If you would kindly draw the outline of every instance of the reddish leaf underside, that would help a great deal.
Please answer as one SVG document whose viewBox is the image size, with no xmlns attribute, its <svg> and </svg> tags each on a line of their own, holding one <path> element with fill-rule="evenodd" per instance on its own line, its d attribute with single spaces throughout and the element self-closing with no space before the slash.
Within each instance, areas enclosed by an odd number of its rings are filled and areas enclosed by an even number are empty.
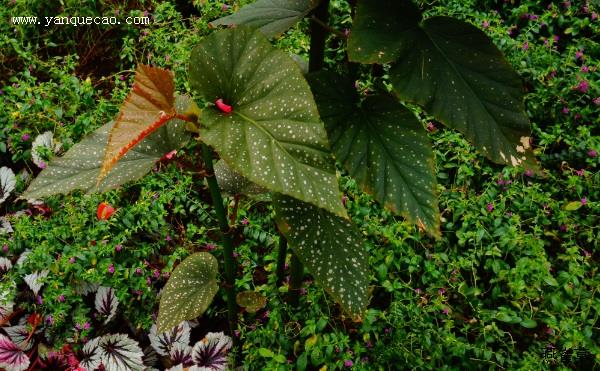
<svg viewBox="0 0 600 371">
<path fill-rule="evenodd" d="M 138 65 L 132 90 L 122 105 L 115 124 L 111 130 L 106 148 L 102 167 L 97 182 L 99 183 L 108 173 L 115 164 L 133 147 L 154 131 L 176 116 L 174 90 L 174 77 L 172 72 L 161 68 L 142 65 Z"/>
</svg>

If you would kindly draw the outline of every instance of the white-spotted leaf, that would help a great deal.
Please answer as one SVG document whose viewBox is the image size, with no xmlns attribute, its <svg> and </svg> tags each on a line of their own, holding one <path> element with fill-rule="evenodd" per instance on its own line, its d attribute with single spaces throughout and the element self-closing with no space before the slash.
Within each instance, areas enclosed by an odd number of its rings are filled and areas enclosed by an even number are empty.
<svg viewBox="0 0 600 371">
<path fill-rule="evenodd" d="M 88 192 L 103 192 L 140 178 L 152 170 L 153 164 L 172 150 L 181 148 L 190 137 L 185 128 L 185 123 L 175 118 L 151 134 L 130 150 L 125 155 L 112 169 L 97 188 L 96 185 L 103 159 L 104 151 L 113 122 L 104 125 L 75 145 L 62 157 L 54 158 L 30 185 L 21 198 L 28 199 L 35 199 L 61 193 L 67 193 L 79 188 Z M 184 110 L 190 105 L 189 97 L 179 96 L 176 103 L 177 110 Z"/>
<path fill-rule="evenodd" d="M 259 29 L 265 36 L 270 37 L 278 36 L 294 25 L 319 4 L 320 0 L 258 0 L 243 7 L 234 14 L 218 19 L 210 23 L 213 26 L 225 25 L 235 27 L 243 25 L 250 27 Z"/>
<path fill-rule="evenodd" d="M 285 237 L 296 255 L 317 281 L 347 312 L 354 316 L 361 316 L 368 303 L 368 286 L 369 282 L 368 257 L 364 248 L 364 243 L 357 228 L 350 221 L 336 216 L 322 209 L 286 196 L 276 195 L 273 200 L 278 228 Z"/>
<path fill-rule="evenodd" d="M 161 333 L 171 329 L 186 320 L 191 320 L 203 314 L 212 301 L 219 288 L 217 282 L 218 264 L 216 259 L 210 253 L 200 252 L 189 256 L 175 268 L 166 285 L 161 297 L 157 322 L 157 332 Z"/>
<path fill-rule="evenodd" d="M 326 131 L 320 119 L 311 91 L 296 63 L 284 52 L 273 48 L 259 32 L 242 27 L 215 32 L 201 42 L 192 52 L 189 73 L 191 87 L 207 101 L 212 102 L 222 99 L 233 108 L 231 113 L 225 113 L 216 108 L 203 110 L 200 134 L 203 141 L 213 147 L 231 168 L 249 180 L 270 190 L 288 195 L 323 208 L 343 217 L 348 217 L 342 205 L 333 159 L 330 154 Z"/>
<path fill-rule="evenodd" d="M 252 182 L 233 170 L 221 159 L 214 164 L 214 172 L 221 192 L 231 196 L 242 195 L 254 195 L 268 192 L 268 190 Z"/>
<path fill-rule="evenodd" d="M 436 186 L 433 150 L 425 130 L 413 114 L 390 95 L 378 95 L 370 96 L 362 102 L 351 81 L 330 71 L 321 71 L 307 76 L 319 107 L 321 117 L 325 123 L 334 154 L 364 191 L 374 195 L 376 199 L 396 213 L 404 215 L 410 220 L 433 235 L 439 235 L 439 212 L 435 190 Z"/>
</svg>

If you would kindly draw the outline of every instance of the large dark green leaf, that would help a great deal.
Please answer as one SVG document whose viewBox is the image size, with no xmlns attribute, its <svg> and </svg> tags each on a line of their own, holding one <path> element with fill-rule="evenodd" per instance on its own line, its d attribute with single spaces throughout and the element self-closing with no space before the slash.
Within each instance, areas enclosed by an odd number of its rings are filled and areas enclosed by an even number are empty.
<svg viewBox="0 0 600 371">
<path fill-rule="evenodd" d="M 37 199 L 55 194 L 67 193 L 76 189 L 80 189 L 90 192 L 102 192 L 118 187 L 123 184 L 140 178 L 152 169 L 154 163 L 170 151 L 181 148 L 191 136 L 185 130 L 185 122 L 175 119 L 155 131 L 134 147 L 115 165 L 96 188 L 97 179 L 103 162 L 105 147 L 108 141 L 109 133 L 115 122 L 107 123 L 73 146 L 64 156 L 55 158 L 50 163 L 33 181 L 21 198 L 28 199 Z M 176 106 L 178 110 L 184 111 L 190 103 L 190 98 L 181 96 L 177 100 Z"/>
<path fill-rule="evenodd" d="M 231 26 L 238 26 L 243 25 L 259 29 L 265 36 L 270 37 L 276 36 L 282 33 L 294 25 L 318 5 L 319 0 L 259 0 L 241 8 L 238 12 L 211 22 L 212 26 L 226 25 Z"/>
<path fill-rule="evenodd" d="M 231 168 L 253 182 L 270 190 L 285 194 L 326 209 L 340 216 L 347 216 L 341 201 L 333 159 L 330 153 L 326 131 L 321 121 L 309 87 L 295 62 L 283 52 L 273 48 L 259 32 L 243 28 L 217 31 L 202 41 L 192 52 L 190 67 L 190 84 L 206 101 L 214 102 L 220 98 L 233 107 L 233 113 L 223 113 L 216 108 L 204 110 L 202 114 L 200 136 L 203 141 L 213 147 Z"/>
<path fill-rule="evenodd" d="M 322 71 L 308 76 L 322 118 L 326 125 L 333 151 L 352 177 L 358 181 L 362 189 L 374 195 L 376 199 L 397 213 L 401 213 L 424 229 L 435 235 L 439 235 L 439 211 L 437 203 L 433 150 L 423 127 L 411 112 L 404 107 L 393 97 L 387 95 L 371 96 L 361 103 L 358 95 L 349 80 L 329 71 Z"/>
<path fill-rule="evenodd" d="M 214 166 L 214 172 L 221 192 L 231 196 L 244 195 L 254 195 L 269 192 L 264 188 L 259 186 L 252 182 L 233 170 L 221 159 Z"/>
<path fill-rule="evenodd" d="M 191 320 L 203 314 L 212 301 L 219 288 L 217 283 L 218 265 L 217 261 L 210 253 L 200 252 L 189 256 L 175 268 L 165 287 L 161 297 L 157 322 L 157 332 L 161 333 L 169 330 L 185 320 Z"/>
<path fill-rule="evenodd" d="M 288 241 L 295 254 L 315 278 L 336 301 L 349 313 L 356 316 L 361 316 L 368 303 L 368 286 L 369 282 L 368 257 L 365 251 L 363 241 L 357 228 L 349 221 L 314 206 L 286 196 L 276 195 L 273 199 L 279 229 Z"/>
<path fill-rule="evenodd" d="M 535 168 L 536 164 L 528 150 L 530 127 L 523 108 L 523 91 L 521 80 L 491 41 L 484 33 L 468 23 L 449 17 L 434 17 L 422 21 L 419 12 L 415 9 L 392 15 L 389 9 L 381 5 L 383 1 L 362 0 L 355 24 L 361 27 L 353 29 L 350 45 L 352 49 L 350 55 L 354 60 L 367 63 L 396 61 L 389 74 L 395 91 L 402 99 L 418 103 L 445 124 L 462 132 L 492 161 Z M 391 42 L 385 38 L 376 43 L 374 38 L 392 29 L 398 30 Z M 390 58 L 374 58 L 381 54 Z M 404 7 L 411 7 L 406 0 Z M 359 50 L 369 50 L 363 54 Z"/>
</svg>

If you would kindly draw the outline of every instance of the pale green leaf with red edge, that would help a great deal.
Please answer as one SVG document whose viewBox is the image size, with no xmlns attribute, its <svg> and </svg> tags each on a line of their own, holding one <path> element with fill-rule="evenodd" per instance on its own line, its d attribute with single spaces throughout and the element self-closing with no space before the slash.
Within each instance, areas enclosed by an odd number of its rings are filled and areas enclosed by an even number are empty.
<svg viewBox="0 0 600 371">
<path fill-rule="evenodd" d="M 174 77 L 172 72 L 161 68 L 142 65 L 138 65 L 132 89 L 122 106 L 116 120 L 115 124 L 110 131 L 102 165 L 97 183 L 100 184 L 101 180 L 105 177 L 113 166 L 132 148 L 151 133 L 176 116 L 174 89 Z"/>
<path fill-rule="evenodd" d="M 81 189 L 89 193 L 94 192 L 103 192 L 140 178 L 152 170 L 154 164 L 171 151 L 183 147 L 191 137 L 190 133 L 185 130 L 185 122 L 178 119 L 173 119 L 148 136 L 126 154 L 110 171 L 103 179 L 98 187 L 96 184 L 109 134 L 114 122 L 108 123 L 97 129 L 67 151 L 63 156 L 53 158 L 45 169 L 34 179 L 25 192 L 20 198 L 29 200 L 36 199 L 56 194 L 65 194 L 76 189 Z M 188 96 L 178 96 L 176 102 L 177 112 L 185 112 L 193 103 Z"/>
</svg>

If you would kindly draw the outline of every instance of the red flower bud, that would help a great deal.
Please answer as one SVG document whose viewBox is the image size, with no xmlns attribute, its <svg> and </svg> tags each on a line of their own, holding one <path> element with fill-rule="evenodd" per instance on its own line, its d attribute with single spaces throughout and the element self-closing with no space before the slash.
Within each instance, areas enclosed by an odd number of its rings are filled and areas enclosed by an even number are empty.
<svg viewBox="0 0 600 371">
<path fill-rule="evenodd" d="M 225 113 L 231 113 L 232 111 L 232 106 L 228 105 L 223 102 L 223 99 L 219 98 L 221 99 L 216 100 L 215 104 L 219 110 Z"/>
<path fill-rule="evenodd" d="M 107 220 L 114 214 L 115 210 L 111 205 L 105 202 L 103 202 L 98 205 L 97 214 L 97 216 L 99 220 Z"/>
</svg>

